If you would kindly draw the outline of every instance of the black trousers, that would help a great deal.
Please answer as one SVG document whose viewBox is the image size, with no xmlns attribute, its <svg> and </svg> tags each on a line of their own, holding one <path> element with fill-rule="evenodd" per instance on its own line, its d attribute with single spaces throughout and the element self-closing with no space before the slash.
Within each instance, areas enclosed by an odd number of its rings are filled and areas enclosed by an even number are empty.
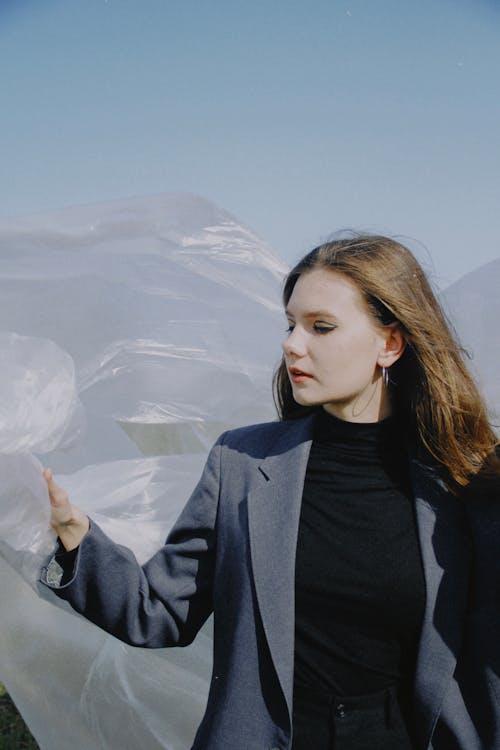
<svg viewBox="0 0 500 750">
<path fill-rule="evenodd" d="M 368 695 L 353 697 L 337 697 L 331 694 L 295 686 L 294 694 L 294 732 L 292 750 L 412 750 L 413 746 L 397 695 L 396 689 L 391 687 Z"/>
</svg>

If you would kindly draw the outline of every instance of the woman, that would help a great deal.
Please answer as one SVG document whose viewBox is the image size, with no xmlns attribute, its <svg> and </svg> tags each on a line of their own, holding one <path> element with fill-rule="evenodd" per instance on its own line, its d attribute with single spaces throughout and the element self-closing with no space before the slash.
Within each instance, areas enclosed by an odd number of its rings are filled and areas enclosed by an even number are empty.
<svg viewBox="0 0 500 750">
<path fill-rule="evenodd" d="M 154 647 L 189 644 L 212 611 L 214 615 L 214 667 L 207 708 L 192 749 L 364 750 L 420 748 L 471 750 L 500 747 L 500 595 L 500 557 L 495 549 L 500 515 L 495 495 L 498 485 L 495 436 L 488 423 L 486 410 L 422 270 L 408 249 L 385 237 L 362 236 L 330 242 L 313 250 L 288 274 L 283 293 L 289 326 L 283 360 L 275 378 L 280 421 L 231 431 L 221 436 L 210 453 L 203 475 L 162 549 L 141 570 L 130 551 L 113 543 L 71 503 L 46 470 L 54 528 L 60 537 L 60 550 L 42 573 L 42 580 L 97 625 L 134 645 Z"/>
</svg>

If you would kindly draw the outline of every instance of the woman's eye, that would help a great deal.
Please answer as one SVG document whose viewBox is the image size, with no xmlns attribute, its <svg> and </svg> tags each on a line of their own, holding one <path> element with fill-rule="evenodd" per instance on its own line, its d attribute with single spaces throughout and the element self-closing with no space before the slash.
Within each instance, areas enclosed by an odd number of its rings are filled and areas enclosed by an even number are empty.
<svg viewBox="0 0 500 750">
<path fill-rule="evenodd" d="M 290 333 L 294 330 L 294 326 L 293 325 L 289 325 L 286 329 L 286 333 Z"/>
<path fill-rule="evenodd" d="M 334 330 L 336 326 L 326 326 L 318 324 L 314 324 L 314 331 L 320 334 L 325 334 L 330 332 Z"/>
</svg>

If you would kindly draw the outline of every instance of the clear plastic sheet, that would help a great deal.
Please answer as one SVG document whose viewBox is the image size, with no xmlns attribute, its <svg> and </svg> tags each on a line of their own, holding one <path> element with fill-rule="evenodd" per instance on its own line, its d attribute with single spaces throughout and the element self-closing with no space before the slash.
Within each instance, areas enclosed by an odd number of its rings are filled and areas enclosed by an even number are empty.
<svg viewBox="0 0 500 750">
<path fill-rule="evenodd" d="M 225 212 L 194 196 L 170 195 L 87 207 L 0 225 L 0 318 L 5 332 L 0 339 L 2 374 L 0 397 L 2 491 L 0 495 L 0 576 L 3 602 L 0 611 L 0 675 L 42 750 L 167 748 L 181 750 L 189 747 L 204 709 L 211 667 L 211 622 L 188 649 L 144 650 L 125 646 L 81 618 L 37 582 L 38 570 L 54 545 L 54 533 L 48 529 L 48 497 L 41 473 L 42 465 L 50 465 L 74 502 L 91 515 L 112 538 L 130 547 L 143 562 L 160 546 L 199 476 L 209 447 L 224 428 L 274 418 L 270 387 L 272 371 L 280 355 L 279 344 L 284 324 L 279 305 L 280 284 L 285 268 L 253 234 Z"/>
<path fill-rule="evenodd" d="M 71 357 L 52 342 L 0 331 L 0 370 L 2 374 L 2 387 L 0 391 L 0 454 L 15 454 L 25 452 L 44 453 L 75 439 L 82 428 L 83 413 L 76 394 L 74 365 Z"/>
<path fill-rule="evenodd" d="M 475 376 L 485 396 L 497 434 L 500 434 L 500 380 L 498 376 L 498 369 L 500 357 L 500 336 L 498 322 L 500 318 L 500 257 L 472 271 L 448 287 L 441 296 L 441 300 L 447 313 L 460 335 L 461 343 L 470 356 L 468 364 Z"/>
</svg>

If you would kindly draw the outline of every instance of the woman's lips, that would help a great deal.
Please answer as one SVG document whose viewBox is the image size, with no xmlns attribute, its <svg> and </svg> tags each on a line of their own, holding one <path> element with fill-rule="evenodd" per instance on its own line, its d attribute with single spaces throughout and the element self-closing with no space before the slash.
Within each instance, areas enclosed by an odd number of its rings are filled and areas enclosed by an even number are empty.
<svg viewBox="0 0 500 750">
<path fill-rule="evenodd" d="M 298 383 L 303 382 L 314 377 L 312 375 L 299 369 L 299 368 L 292 367 L 288 369 L 290 378 L 294 383 Z"/>
</svg>

